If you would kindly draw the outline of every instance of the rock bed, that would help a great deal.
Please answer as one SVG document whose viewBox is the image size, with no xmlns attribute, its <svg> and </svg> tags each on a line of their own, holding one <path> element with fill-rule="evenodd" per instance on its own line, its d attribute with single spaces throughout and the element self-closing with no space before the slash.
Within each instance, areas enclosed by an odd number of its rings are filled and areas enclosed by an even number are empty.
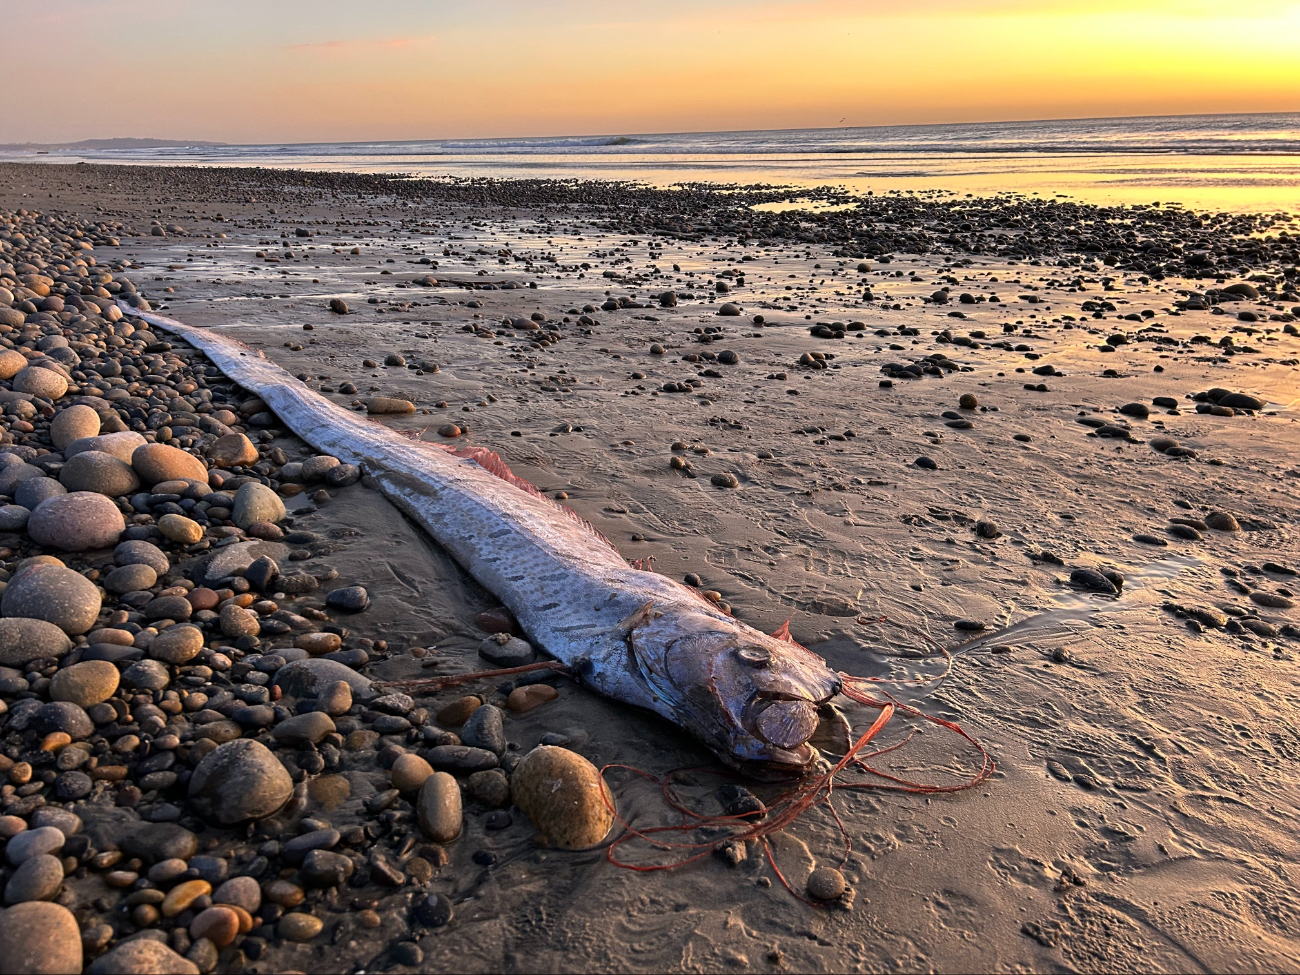
<svg viewBox="0 0 1300 975">
<path fill-rule="evenodd" d="M 388 953 L 392 962 L 417 966 L 423 957 L 411 934 L 450 922 L 451 902 L 424 887 L 449 860 L 443 845 L 461 834 L 464 802 L 497 811 L 489 829 L 509 826 L 512 796 L 555 845 L 591 845 L 610 827 L 606 808 L 547 805 L 550 785 L 596 775 L 584 758 L 553 746 L 535 761 L 507 752 L 505 711 L 527 711 L 557 696 L 547 683 L 503 684 L 494 703 L 465 695 L 433 715 L 404 693 L 383 693 L 360 671 L 389 652 L 386 642 L 350 637 L 345 619 L 368 608 L 370 594 L 327 569 L 297 567 L 331 548 L 323 537 L 296 527 L 284 501 L 310 492 L 309 512 L 363 478 L 359 468 L 313 452 L 280 430 L 265 404 L 229 383 L 200 353 L 121 314 L 116 297 L 149 307 L 119 266 L 96 263 L 94 242 L 110 243 L 112 227 L 18 212 L 0 224 L 0 761 L 0 887 L 8 908 L 0 918 L 0 953 L 15 971 L 208 971 L 244 969 L 273 944 L 322 938 L 330 913 L 349 909 L 373 929 L 382 897 L 405 887 L 415 908 Z M 308 808 L 354 769 L 385 772 L 390 781 L 365 801 L 367 822 L 337 827 Z M 500 612 L 487 621 L 483 657 L 510 665 L 533 660 L 533 647 L 509 633 L 513 622 Z"/>
</svg>

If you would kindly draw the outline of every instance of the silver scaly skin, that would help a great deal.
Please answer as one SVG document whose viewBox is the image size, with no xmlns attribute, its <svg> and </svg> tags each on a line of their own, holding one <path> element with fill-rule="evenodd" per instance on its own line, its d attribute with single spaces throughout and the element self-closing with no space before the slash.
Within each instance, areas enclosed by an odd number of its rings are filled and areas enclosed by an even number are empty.
<svg viewBox="0 0 1300 975">
<path fill-rule="evenodd" d="M 123 306 L 122 311 L 181 337 L 204 352 L 225 375 L 262 398 L 279 419 L 314 448 L 365 468 L 380 491 L 431 535 L 473 577 L 507 606 L 532 642 L 569 666 L 585 685 L 610 698 L 651 710 L 695 735 L 729 765 L 765 777 L 803 774 L 819 760 L 816 750 L 806 743 L 818 726 L 818 707 L 841 691 L 841 679 L 818 656 L 790 641 L 767 635 L 737 621 L 687 587 L 658 574 L 632 568 L 604 538 L 564 508 L 434 444 L 420 443 L 343 408 L 312 390 L 257 351 L 216 333 Z"/>
</svg>

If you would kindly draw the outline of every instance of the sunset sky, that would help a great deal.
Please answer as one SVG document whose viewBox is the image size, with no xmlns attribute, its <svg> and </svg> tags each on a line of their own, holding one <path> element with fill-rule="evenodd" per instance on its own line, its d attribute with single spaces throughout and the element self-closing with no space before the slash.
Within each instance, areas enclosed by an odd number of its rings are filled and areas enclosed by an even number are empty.
<svg viewBox="0 0 1300 975">
<path fill-rule="evenodd" d="M 370 3 L 286 0 L 47 0 L 37 5 L 0 0 L 9 48 L 0 143 L 133 136 L 254 143 L 683 131 L 1133 115 L 1300 110 L 1300 2 L 1278 0 L 919 0 L 389 0 Z"/>
</svg>

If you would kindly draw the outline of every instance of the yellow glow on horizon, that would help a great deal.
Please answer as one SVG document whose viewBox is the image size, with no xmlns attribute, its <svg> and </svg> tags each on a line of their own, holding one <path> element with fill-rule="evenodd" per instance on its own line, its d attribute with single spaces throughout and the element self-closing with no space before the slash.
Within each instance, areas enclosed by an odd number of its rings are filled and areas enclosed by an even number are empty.
<svg viewBox="0 0 1300 975">
<path fill-rule="evenodd" d="M 14 72 L 2 141 L 145 135 L 245 142 L 330 141 L 776 128 L 1095 116 L 1300 110 L 1300 2 L 1241 0 L 1229 9 L 1200 0 L 806 0 L 660 0 L 524 2 L 520 0 L 480 0 L 472 9 L 447 3 L 394 2 L 360 11 L 349 5 L 229 1 L 239 20 L 206 24 L 201 7 L 159 0 L 101 0 L 116 9 L 103 35 L 65 29 L 90 0 L 64 0 L 6 16 L 60 36 L 60 72 Z M 51 86 L 112 96 L 108 114 L 98 98 L 59 100 L 60 113 L 49 112 Z M 114 48 L 143 55 L 118 62 L 100 55 Z"/>
</svg>

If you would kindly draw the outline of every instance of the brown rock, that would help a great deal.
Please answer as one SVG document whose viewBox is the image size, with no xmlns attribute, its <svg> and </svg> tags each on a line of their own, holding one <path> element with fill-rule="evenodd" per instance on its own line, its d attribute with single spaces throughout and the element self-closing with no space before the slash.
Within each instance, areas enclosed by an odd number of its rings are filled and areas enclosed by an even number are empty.
<svg viewBox="0 0 1300 975">
<path fill-rule="evenodd" d="M 558 692 L 555 688 L 545 684 L 535 684 L 517 688 L 511 692 L 507 700 L 507 705 L 510 710 L 516 713 L 524 713 L 533 709 L 558 697 Z"/>
<path fill-rule="evenodd" d="M 439 723 L 451 727 L 458 727 L 464 724 L 475 710 L 483 704 L 477 696 L 464 696 L 441 708 L 437 713 L 436 718 Z"/>
<path fill-rule="evenodd" d="M 523 758 L 511 778 L 510 785 L 515 803 L 549 844 L 564 849 L 584 849 L 594 846 L 604 838 L 612 825 L 614 800 L 595 766 L 576 753 L 564 748 L 543 745 L 536 748 Z"/>
<path fill-rule="evenodd" d="M 236 467 L 248 467 L 258 462 L 259 456 L 256 446 L 243 433 L 233 433 L 218 438 L 207 451 L 208 460 L 214 467 L 228 469 Z"/>
<path fill-rule="evenodd" d="M 83 961 L 81 935 L 76 919 L 68 909 L 58 904 L 41 901 L 34 901 L 15 905 L 0 913 L 0 969 L 6 973 L 29 973 L 33 975 L 65 975 L 81 972 Z"/>
<path fill-rule="evenodd" d="M 147 483 L 152 485 L 164 481 L 191 478 L 207 482 L 208 470 L 201 460 L 183 450 L 162 444 L 146 444 L 133 450 L 131 464 L 137 474 Z"/>
</svg>

